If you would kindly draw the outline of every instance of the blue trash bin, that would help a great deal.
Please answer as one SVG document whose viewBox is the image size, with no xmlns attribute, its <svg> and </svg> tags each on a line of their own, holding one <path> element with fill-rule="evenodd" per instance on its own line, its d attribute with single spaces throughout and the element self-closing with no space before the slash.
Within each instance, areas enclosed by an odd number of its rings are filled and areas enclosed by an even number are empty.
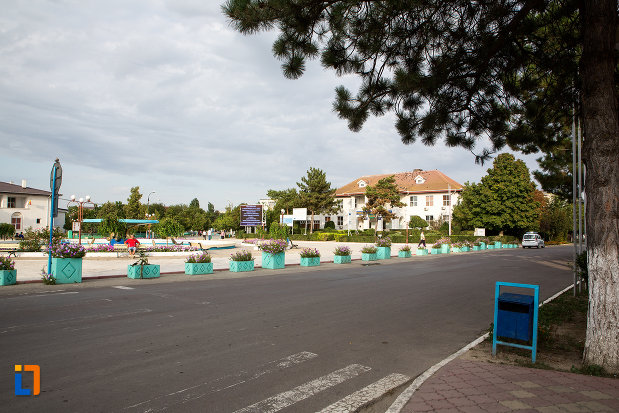
<svg viewBox="0 0 619 413">
<path fill-rule="evenodd" d="M 532 340 L 534 308 L 534 296 L 522 294 L 508 293 L 501 293 L 498 299 L 498 303 L 497 336 L 507 338 L 525 341 L 527 342 Z"/>
</svg>

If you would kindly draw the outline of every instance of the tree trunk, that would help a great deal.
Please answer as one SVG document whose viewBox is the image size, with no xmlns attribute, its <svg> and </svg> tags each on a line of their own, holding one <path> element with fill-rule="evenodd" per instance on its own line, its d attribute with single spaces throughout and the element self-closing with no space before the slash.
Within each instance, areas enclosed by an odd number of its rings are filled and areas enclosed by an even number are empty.
<svg viewBox="0 0 619 413">
<path fill-rule="evenodd" d="M 313 228 L 314 216 L 314 212 L 312 211 L 311 217 L 310 230 L 310 234 L 314 233 L 313 232 Z"/>
<path fill-rule="evenodd" d="M 581 3 L 581 13 L 583 32 L 583 54 L 581 62 L 582 94 L 585 139 L 584 144 L 584 157 L 586 166 L 587 226 L 587 248 L 590 297 L 584 358 L 586 364 L 603 366 L 608 372 L 619 373 L 619 162 L 619 114 L 614 80 L 616 32 L 616 0 L 586 0 Z"/>
</svg>

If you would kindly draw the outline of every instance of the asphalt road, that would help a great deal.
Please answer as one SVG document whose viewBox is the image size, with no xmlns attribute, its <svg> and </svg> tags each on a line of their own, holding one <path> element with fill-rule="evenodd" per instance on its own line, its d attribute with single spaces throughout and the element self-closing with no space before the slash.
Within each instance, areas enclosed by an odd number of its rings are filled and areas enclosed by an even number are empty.
<svg viewBox="0 0 619 413">
<path fill-rule="evenodd" d="M 539 284 L 542 300 L 571 284 L 572 273 L 568 265 L 573 250 L 569 247 L 553 247 L 539 250 L 517 249 L 387 260 L 377 265 L 364 266 L 358 261 L 348 265 L 326 265 L 310 269 L 291 267 L 277 271 L 259 270 L 252 276 L 227 279 L 212 279 L 207 276 L 170 276 L 157 280 L 98 280 L 75 286 L 22 285 L 0 289 L 0 336 L 2 368 L 0 375 L 0 404 L 2 411 L 85 412 L 237 412 L 316 412 L 371 384 L 396 373 L 412 378 L 479 336 L 491 324 L 495 281 Z M 14 396 L 14 364 L 38 364 L 41 368 L 41 393 L 38 397 Z M 31 374 L 24 372 L 24 388 L 32 382 Z"/>
</svg>

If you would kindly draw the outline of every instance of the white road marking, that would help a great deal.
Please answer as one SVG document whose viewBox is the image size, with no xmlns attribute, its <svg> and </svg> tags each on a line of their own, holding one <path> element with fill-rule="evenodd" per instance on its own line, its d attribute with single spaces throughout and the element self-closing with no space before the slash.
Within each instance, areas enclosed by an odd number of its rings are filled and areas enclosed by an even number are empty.
<svg viewBox="0 0 619 413">
<path fill-rule="evenodd" d="M 134 287 L 120 286 L 113 286 L 113 288 L 121 289 L 126 290 L 131 290 L 135 289 Z"/>
<path fill-rule="evenodd" d="M 391 374 L 374 383 L 370 384 L 362 389 L 349 395 L 335 403 L 323 409 L 318 413 L 347 413 L 356 412 L 361 408 L 367 406 L 380 398 L 384 394 L 395 389 L 410 380 L 410 377 L 400 374 Z"/>
<path fill-rule="evenodd" d="M 238 410 L 233 413 L 274 413 L 280 410 L 312 396 L 318 393 L 352 378 L 371 370 L 371 368 L 357 364 L 353 364 L 324 376 L 301 385 L 291 390 L 281 393 L 242 409 Z"/>
<path fill-rule="evenodd" d="M 256 368 L 257 371 L 252 374 L 245 371 L 234 375 L 225 376 L 211 381 L 202 383 L 142 402 L 126 407 L 124 410 L 140 407 L 144 411 L 152 412 L 165 410 L 172 406 L 199 399 L 213 393 L 219 392 L 249 382 L 272 372 L 288 368 L 312 359 L 319 356 L 314 353 L 305 351 L 266 363 Z M 155 406 L 154 402 L 161 399 L 167 399 L 161 405 Z M 224 385 L 218 384 L 227 380 L 232 383 Z M 210 384 L 211 388 L 202 389 Z M 198 391 L 194 393 L 189 393 L 192 391 Z"/>
</svg>

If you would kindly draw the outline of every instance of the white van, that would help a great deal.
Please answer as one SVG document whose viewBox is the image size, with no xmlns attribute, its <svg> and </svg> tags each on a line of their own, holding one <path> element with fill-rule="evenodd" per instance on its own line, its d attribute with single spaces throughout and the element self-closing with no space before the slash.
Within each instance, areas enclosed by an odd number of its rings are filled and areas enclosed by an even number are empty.
<svg viewBox="0 0 619 413">
<path fill-rule="evenodd" d="M 544 241 L 541 236 L 537 233 L 533 232 L 528 232 L 524 234 L 522 242 L 522 247 L 525 248 L 530 248 L 534 247 L 539 248 L 544 248 L 545 246 Z"/>
</svg>

